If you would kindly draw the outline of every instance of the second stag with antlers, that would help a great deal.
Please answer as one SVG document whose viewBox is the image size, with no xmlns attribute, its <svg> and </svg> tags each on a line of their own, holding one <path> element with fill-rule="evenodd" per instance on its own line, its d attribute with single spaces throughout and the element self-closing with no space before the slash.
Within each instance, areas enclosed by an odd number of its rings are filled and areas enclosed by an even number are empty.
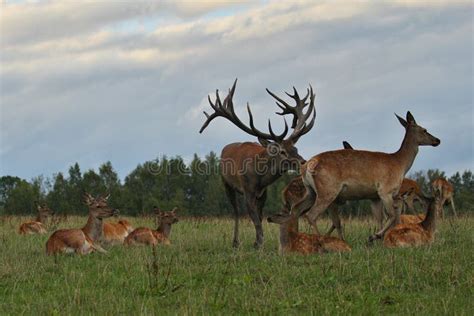
<svg viewBox="0 0 474 316">
<path fill-rule="evenodd" d="M 340 150 L 324 152 L 311 158 L 302 168 L 303 181 L 307 191 L 306 196 L 293 207 L 292 211 L 301 214 L 308 212 L 307 216 L 314 223 L 325 211 L 335 203 L 339 203 L 348 200 L 377 199 L 381 200 L 389 216 L 387 224 L 379 231 L 370 237 L 369 241 L 382 238 L 388 229 L 399 223 L 400 219 L 400 212 L 395 210 L 393 206 L 393 199 L 398 193 L 405 175 L 411 167 L 418 152 L 418 147 L 424 145 L 436 146 L 440 145 L 440 140 L 428 133 L 426 129 L 418 125 L 411 113 L 407 111 L 406 120 L 396 115 L 399 121 L 405 129 L 405 136 L 399 150 L 394 153 L 373 152 L 361 150 Z M 315 225 L 315 232 L 319 231 Z"/>
<path fill-rule="evenodd" d="M 246 207 L 256 229 L 256 240 L 254 246 L 259 249 L 263 243 L 262 212 L 266 199 L 266 188 L 287 171 L 291 169 L 297 169 L 304 160 L 299 154 L 295 145 L 301 136 L 309 132 L 314 124 L 316 114 L 314 105 L 315 95 L 311 87 L 307 91 L 306 97 L 300 98 L 295 88 L 293 95 L 288 94 L 296 103 L 295 107 L 290 105 L 267 89 L 268 93 L 277 100 L 277 105 L 283 111 L 279 115 L 292 115 L 292 133 L 287 137 L 289 129 L 285 119 L 285 128 L 282 134 L 278 135 L 273 132 L 270 120 L 268 124 L 269 132 L 265 133 L 255 127 L 252 113 L 248 104 L 247 109 L 249 116 L 249 125 L 244 124 L 236 115 L 232 98 L 235 93 L 237 79 L 222 103 L 217 90 L 214 104 L 209 97 L 209 102 L 214 112 L 210 115 L 205 112 L 207 119 L 201 129 L 200 134 L 215 117 L 224 117 L 246 133 L 257 138 L 260 143 L 247 142 L 230 144 L 224 147 L 221 154 L 221 164 L 222 176 L 227 195 L 234 209 L 235 219 L 233 246 L 238 247 L 240 243 L 239 238 L 239 218 L 237 194 L 243 195 Z"/>
</svg>

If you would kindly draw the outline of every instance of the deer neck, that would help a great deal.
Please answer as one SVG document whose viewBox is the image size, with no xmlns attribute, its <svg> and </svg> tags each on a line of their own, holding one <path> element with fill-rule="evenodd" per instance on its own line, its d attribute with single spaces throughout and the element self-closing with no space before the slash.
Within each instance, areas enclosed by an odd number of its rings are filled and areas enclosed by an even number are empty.
<svg viewBox="0 0 474 316">
<path fill-rule="evenodd" d="M 43 225 L 46 221 L 46 216 L 45 216 L 40 212 L 39 212 L 35 220 L 37 222 L 43 223 Z"/>
<path fill-rule="evenodd" d="M 163 235 L 164 237 L 169 239 L 171 232 L 171 224 L 160 223 L 159 227 L 157 228 L 157 232 Z"/>
<path fill-rule="evenodd" d="M 260 182 L 261 186 L 266 187 L 270 185 L 280 178 L 284 172 L 282 169 L 282 164 L 280 160 L 274 156 L 272 156 L 265 152 L 265 154 L 261 155 L 257 160 L 255 170 L 256 174 L 262 175 Z"/>
<path fill-rule="evenodd" d="M 98 240 L 102 237 L 103 227 L 103 220 L 96 217 L 90 214 L 88 220 L 86 224 L 82 229 L 85 234 L 94 241 Z"/>
<path fill-rule="evenodd" d="M 411 167 L 415 159 L 418 152 L 418 145 L 415 139 L 415 136 L 411 130 L 407 129 L 406 133 L 400 148 L 394 155 L 395 155 L 397 159 L 401 164 L 403 168 L 404 174 L 405 175 Z"/>
<path fill-rule="evenodd" d="M 438 201 L 434 201 L 429 204 L 428 209 L 426 213 L 425 219 L 420 223 L 424 230 L 429 231 L 427 232 L 432 233 L 435 231 L 436 227 L 436 218 L 437 208 L 439 204 Z"/>
<path fill-rule="evenodd" d="M 290 247 L 292 236 L 298 233 L 298 219 L 295 215 L 295 217 L 291 219 L 287 222 L 283 224 L 280 225 L 280 249 L 283 251 L 290 248 Z"/>
</svg>

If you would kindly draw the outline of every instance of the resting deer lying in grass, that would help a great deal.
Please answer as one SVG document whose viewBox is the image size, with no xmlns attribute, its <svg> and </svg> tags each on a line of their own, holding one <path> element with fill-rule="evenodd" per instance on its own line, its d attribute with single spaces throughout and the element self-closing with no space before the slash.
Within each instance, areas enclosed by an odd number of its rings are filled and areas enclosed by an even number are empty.
<svg viewBox="0 0 474 316">
<path fill-rule="evenodd" d="M 90 252 L 97 251 L 104 253 L 107 253 L 98 243 L 101 239 L 103 235 L 103 219 L 116 215 L 119 211 L 109 207 L 107 201 L 109 196 L 94 198 L 90 195 L 86 193 L 85 198 L 85 202 L 89 209 L 89 217 L 86 225 L 81 229 L 66 229 L 58 230 L 51 235 L 46 245 L 46 251 L 48 255 L 63 253 L 90 254 Z"/>
<path fill-rule="evenodd" d="M 28 234 L 43 234 L 47 233 L 45 226 L 48 217 L 54 216 L 54 212 L 45 205 L 43 206 L 37 205 L 38 214 L 35 220 L 21 224 L 19 228 L 19 234 L 25 235 Z"/>
<path fill-rule="evenodd" d="M 105 222 L 103 228 L 103 238 L 105 242 L 112 244 L 123 244 L 126 237 L 134 230 L 130 223 L 126 220 L 120 220 L 117 222 Z"/>
<path fill-rule="evenodd" d="M 313 234 L 299 233 L 298 218 L 293 214 L 278 214 L 267 218 L 268 222 L 275 223 L 280 225 L 280 253 L 295 252 L 303 254 L 333 252 L 350 252 L 351 248 L 348 244 L 339 238 L 327 236 L 321 236 Z"/>
<path fill-rule="evenodd" d="M 389 218 L 385 226 L 375 234 L 369 237 L 369 241 L 383 238 L 386 231 L 400 222 L 400 212 L 393 209 L 393 197 L 397 195 L 405 175 L 411 167 L 418 152 L 418 147 L 424 145 L 439 146 L 440 140 L 428 133 L 426 129 L 418 125 L 411 113 L 407 112 L 406 119 L 396 116 L 405 129 L 405 136 L 399 150 L 394 153 L 373 152 L 360 150 L 340 150 L 324 152 L 311 158 L 302 168 L 303 181 L 307 190 L 306 196 L 293 207 L 292 211 L 298 216 L 307 212 L 308 217 L 314 224 L 314 230 L 318 231 L 316 221 L 327 209 L 335 204 L 350 200 L 361 200 L 366 199 L 382 201 Z"/>
<path fill-rule="evenodd" d="M 432 188 L 433 194 L 437 194 L 440 196 L 441 202 L 441 206 L 439 210 L 441 218 L 444 218 L 444 206 L 447 201 L 449 201 L 451 205 L 455 217 L 457 217 L 456 209 L 455 208 L 453 196 L 454 194 L 454 188 L 452 184 L 445 179 L 441 178 L 437 178 L 439 179 L 434 180 L 432 184 Z"/>
<path fill-rule="evenodd" d="M 433 241 L 436 227 L 436 215 L 441 205 L 440 202 L 440 196 L 436 194 L 430 202 L 425 217 L 421 222 L 408 224 L 400 224 L 389 230 L 384 238 L 384 246 L 391 248 L 418 246 L 428 244 Z"/>
<path fill-rule="evenodd" d="M 167 212 L 162 211 L 157 208 L 156 207 L 155 212 L 157 214 L 159 225 L 157 229 L 153 230 L 149 228 L 141 227 L 136 229 L 129 234 L 125 240 L 125 244 L 128 245 L 142 244 L 155 246 L 161 243 L 167 245 L 171 244 L 170 237 L 172 225 L 178 222 L 178 218 L 176 214 L 177 208 L 175 208 L 171 211 Z"/>
</svg>

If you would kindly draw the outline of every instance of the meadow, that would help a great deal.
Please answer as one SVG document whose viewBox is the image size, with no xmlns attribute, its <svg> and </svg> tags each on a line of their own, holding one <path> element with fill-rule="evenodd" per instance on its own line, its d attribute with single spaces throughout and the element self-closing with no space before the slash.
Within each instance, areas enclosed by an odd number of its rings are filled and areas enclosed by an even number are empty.
<svg viewBox="0 0 474 316">
<path fill-rule="evenodd" d="M 346 236 L 353 249 L 352 253 L 305 256 L 297 255 L 280 256 L 278 252 L 278 226 L 265 223 L 265 246 L 260 252 L 253 249 L 255 231 L 250 221 L 243 219 L 241 232 L 242 246 L 238 251 L 231 248 L 232 223 L 231 219 L 207 219 L 185 218 L 173 226 L 171 246 L 125 248 L 121 246 L 110 247 L 107 255 L 96 253 L 86 256 L 67 255 L 52 257 L 45 256 L 45 245 L 48 235 L 19 236 L 16 231 L 24 217 L 0 217 L 0 315 L 37 314 L 61 315 L 68 314 L 281 314 L 435 314 L 474 315 L 474 217 L 464 217 L 456 220 L 448 219 L 438 224 L 437 238 L 433 245 L 415 249 L 386 249 L 379 243 L 367 248 L 366 240 L 374 225 L 368 219 L 346 220 Z M 70 217 L 58 226 L 63 227 L 80 227 L 86 222 L 86 217 Z M 134 226 L 155 226 L 150 218 L 128 218 Z"/>
</svg>

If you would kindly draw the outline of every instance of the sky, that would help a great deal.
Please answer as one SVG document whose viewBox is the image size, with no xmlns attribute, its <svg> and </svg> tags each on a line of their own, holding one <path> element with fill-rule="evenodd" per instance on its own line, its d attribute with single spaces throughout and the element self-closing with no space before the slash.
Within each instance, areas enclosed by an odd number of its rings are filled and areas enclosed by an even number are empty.
<svg viewBox="0 0 474 316">
<path fill-rule="evenodd" d="M 210 110 L 206 97 L 218 88 L 223 96 L 238 77 L 234 103 L 238 114 L 247 122 L 245 107 L 248 101 L 253 110 L 257 127 L 266 131 L 266 121 L 270 118 L 275 129 L 283 128 L 282 118 L 274 113 L 277 109 L 273 98 L 266 93 L 265 87 L 282 96 L 294 86 L 303 93 L 310 83 L 316 92 L 316 122 L 314 128 L 298 142 L 299 151 L 307 159 L 322 152 L 341 148 L 344 139 L 357 148 L 394 153 L 399 148 L 405 132 L 393 113 L 404 116 L 409 109 L 418 123 L 442 141 L 439 147 L 421 147 L 411 171 L 437 168 L 452 173 L 474 168 L 473 59 L 473 5 L 471 1 L 248 1 L 238 2 L 206 1 L 189 2 L 169 1 L 53 1 L 2 1 L 0 9 L 0 175 L 13 175 L 28 179 L 40 175 L 50 176 L 58 172 L 65 172 L 77 161 L 84 171 L 110 160 L 122 179 L 139 164 L 157 157 L 179 155 L 189 161 L 195 152 L 202 156 L 212 151 L 218 152 L 229 142 L 256 140 L 222 118 L 215 119 L 202 134 L 197 133 L 205 120 L 202 110 Z"/>
</svg>

